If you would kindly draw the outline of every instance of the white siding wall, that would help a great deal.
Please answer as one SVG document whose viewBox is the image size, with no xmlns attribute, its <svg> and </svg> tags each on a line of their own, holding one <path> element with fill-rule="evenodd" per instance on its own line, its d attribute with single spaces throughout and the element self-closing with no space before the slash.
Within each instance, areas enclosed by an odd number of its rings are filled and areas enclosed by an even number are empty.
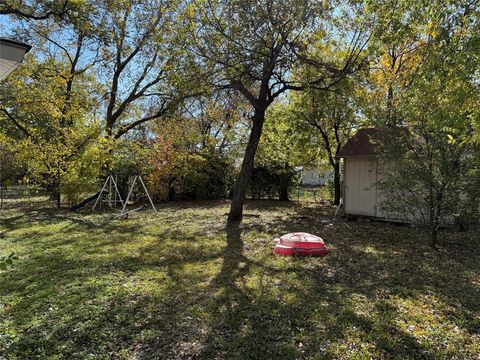
<svg viewBox="0 0 480 360">
<path fill-rule="evenodd" d="M 414 214 L 407 212 L 399 212 L 387 211 L 383 206 L 385 202 L 392 201 L 391 197 L 387 196 L 384 192 L 376 187 L 377 182 L 384 178 L 388 172 L 388 165 L 378 164 L 376 157 L 362 156 L 357 157 L 344 158 L 344 177 L 345 185 L 344 189 L 345 193 L 344 200 L 345 210 L 347 214 L 354 215 L 370 216 L 385 219 L 408 222 L 414 222 L 421 218 L 420 212 Z M 397 196 L 402 197 L 401 192 Z"/>
<path fill-rule="evenodd" d="M 371 216 L 376 216 L 376 189 L 375 185 L 376 181 L 376 157 L 351 157 L 345 159 L 345 209 L 347 214 Z"/>
<path fill-rule="evenodd" d="M 405 195 L 411 195 L 408 189 L 402 191 L 384 190 L 377 189 L 377 217 L 391 220 L 395 220 L 410 223 L 417 223 L 423 220 L 422 213 L 420 210 L 415 211 L 402 205 L 401 199 L 405 197 Z M 389 174 L 389 164 L 381 163 L 377 163 L 377 181 L 380 181 L 386 178 L 387 174 Z M 388 202 L 395 201 L 398 197 L 399 201 L 395 205 L 399 208 L 395 211 L 390 207 L 388 206 Z M 423 213 L 427 214 L 426 208 Z M 401 210 L 403 206 L 405 209 Z"/>
<path fill-rule="evenodd" d="M 385 203 L 391 200 L 387 195 L 384 190 L 377 189 L 377 217 L 395 219 L 401 219 L 401 216 L 398 214 L 394 214 L 388 211 L 383 207 L 385 207 L 383 203 Z M 388 165 L 382 164 L 377 163 L 377 181 L 382 181 L 385 177 L 388 172 Z"/>
</svg>

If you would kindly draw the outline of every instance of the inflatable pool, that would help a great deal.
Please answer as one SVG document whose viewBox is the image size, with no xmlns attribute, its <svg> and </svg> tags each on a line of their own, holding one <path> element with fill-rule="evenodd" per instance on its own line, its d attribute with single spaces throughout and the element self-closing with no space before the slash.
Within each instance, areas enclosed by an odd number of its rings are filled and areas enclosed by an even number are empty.
<svg viewBox="0 0 480 360">
<path fill-rule="evenodd" d="M 324 256 L 328 254 L 328 251 L 322 238 L 308 233 L 298 232 L 296 233 L 290 233 L 275 239 L 274 252 L 281 255 L 286 256 L 296 255 L 303 256 Z"/>
</svg>

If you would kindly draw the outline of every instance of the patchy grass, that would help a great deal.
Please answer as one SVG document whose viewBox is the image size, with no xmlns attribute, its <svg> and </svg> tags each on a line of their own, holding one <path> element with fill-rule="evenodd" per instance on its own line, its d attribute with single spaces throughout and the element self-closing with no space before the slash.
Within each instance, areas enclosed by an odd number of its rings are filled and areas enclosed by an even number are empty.
<svg viewBox="0 0 480 360">
<path fill-rule="evenodd" d="M 14 250 L 21 258 L 12 269 L 0 274 L 0 358 L 13 359 L 315 359 L 421 358 L 426 359 L 480 359 L 480 240 L 478 234 L 443 233 L 444 245 L 439 251 L 431 251 L 417 228 L 380 223 L 352 223 L 332 216 L 333 209 L 324 205 L 260 201 L 248 203 L 246 212 L 260 217 L 247 217 L 242 226 L 225 228 L 225 215 L 229 206 L 224 202 L 180 203 L 161 207 L 157 217 L 150 213 L 135 213 L 128 220 L 111 220 L 108 214 L 82 215 L 43 209 L 11 209 L 0 212 L 1 256 Z M 307 231 L 323 236 L 331 252 L 326 258 L 283 258 L 272 253 L 273 237 L 292 231 Z"/>
</svg>

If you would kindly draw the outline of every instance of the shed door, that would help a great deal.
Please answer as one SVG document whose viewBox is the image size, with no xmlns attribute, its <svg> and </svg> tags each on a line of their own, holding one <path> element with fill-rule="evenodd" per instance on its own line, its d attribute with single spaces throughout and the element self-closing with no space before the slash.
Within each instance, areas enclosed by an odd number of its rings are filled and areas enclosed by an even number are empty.
<svg viewBox="0 0 480 360">
<path fill-rule="evenodd" d="M 356 158 L 345 158 L 345 209 L 348 214 L 371 216 L 376 216 L 376 190 L 375 186 L 376 180 L 376 159 L 373 157 L 360 157 Z"/>
</svg>

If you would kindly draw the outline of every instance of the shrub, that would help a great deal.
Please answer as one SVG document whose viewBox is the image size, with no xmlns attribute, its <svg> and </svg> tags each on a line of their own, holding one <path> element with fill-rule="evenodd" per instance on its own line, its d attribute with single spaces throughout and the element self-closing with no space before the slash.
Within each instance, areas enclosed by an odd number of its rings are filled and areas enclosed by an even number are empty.
<svg viewBox="0 0 480 360">
<path fill-rule="evenodd" d="M 233 171 L 233 166 L 227 159 L 217 154 L 181 152 L 176 153 L 172 152 L 168 154 L 164 154 L 165 157 L 164 161 L 156 161 L 159 167 L 154 169 L 148 178 L 150 188 L 154 197 L 158 200 L 193 199 L 210 199 L 226 197 L 231 190 Z"/>
<path fill-rule="evenodd" d="M 269 166 L 262 165 L 254 167 L 248 185 L 248 194 L 254 199 L 260 199 L 265 198 L 272 199 L 277 198 L 282 199 L 282 192 L 287 194 L 297 185 L 299 180 L 297 172 L 292 168 L 286 168 L 278 166 Z"/>
</svg>

